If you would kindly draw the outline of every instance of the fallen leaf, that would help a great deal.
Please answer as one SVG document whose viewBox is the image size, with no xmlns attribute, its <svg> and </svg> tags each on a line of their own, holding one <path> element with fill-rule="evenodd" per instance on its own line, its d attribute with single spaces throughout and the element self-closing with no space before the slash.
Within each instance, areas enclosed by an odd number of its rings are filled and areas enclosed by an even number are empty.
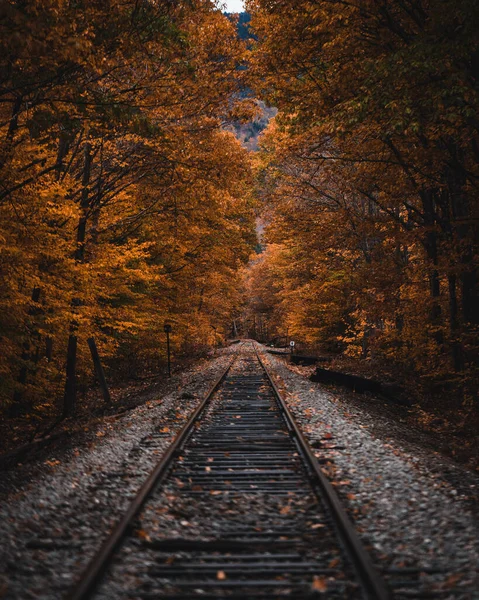
<svg viewBox="0 0 479 600">
<path fill-rule="evenodd" d="M 461 574 L 457 573 L 453 574 L 451 574 L 440 586 L 441 589 L 448 589 L 452 588 L 461 580 L 462 576 Z"/>
<path fill-rule="evenodd" d="M 331 560 L 328 566 L 328 567 L 332 569 L 336 567 L 340 564 L 340 559 L 338 558 L 334 558 L 336 559 Z"/>
<path fill-rule="evenodd" d="M 314 575 L 313 580 L 311 587 L 313 591 L 317 591 L 318 592 L 323 593 L 327 591 L 327 581 L 325 577 L 323 576 L 318 576 Z"/>
<path fill-rule="evenodd" d="M 139 530 L 137 530 L 136 535 L 139 539 L 141 539 L 145 540 L 149 542 L 151 541 L 151 539 L 147 532 L 145 530 L 141 529 Z"/>
</svg>

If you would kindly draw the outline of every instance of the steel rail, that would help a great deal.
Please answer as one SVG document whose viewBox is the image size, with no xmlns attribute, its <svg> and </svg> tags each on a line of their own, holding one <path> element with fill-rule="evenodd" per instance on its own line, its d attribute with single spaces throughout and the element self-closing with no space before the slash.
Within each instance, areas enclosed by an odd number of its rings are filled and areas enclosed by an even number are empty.
<svg viewBox="0 0 479 600">
<path fill-rule="evenodd" d="M 174 459 L 177 452 L 186 440 L 193 429 L 195 424 L 209 403 L 210 399 L 226 377 L 237 357 L 237 351 L 226 369 L 210 388 L 198 407 L 193 412 L 187 422 L 180 431 L 163 456 L 145 481 L 126 511 L 114 527 L 101 547 L 91 560 L 73 589 L 65 599 L 70 600 L 85 600 L 91 596 L 104 574 L 115 551 L 127 533 L 130 523 L 144 505 L 154 488 L 163 482 Z"/>
<path fill-rule="evenodd" d="M 375 600 L 388 600 L 392 597 L 382 577 L 374 566 L 352 523 L 346 513 L 332 485 L 323 473 L 311 447 L 304 436 L 288 406 L 283 398 L 259 354 L 256 344 L 253 344 L 256 355 L 273 389 L 286 422 L 297 441 L 305 460 L 309 465 L 322 492 L 321 498 L 325 500 L 339 531 L 342 540 L 346 547 L 356 569 L 359 578 L 369 597 Z"/>
</svg>

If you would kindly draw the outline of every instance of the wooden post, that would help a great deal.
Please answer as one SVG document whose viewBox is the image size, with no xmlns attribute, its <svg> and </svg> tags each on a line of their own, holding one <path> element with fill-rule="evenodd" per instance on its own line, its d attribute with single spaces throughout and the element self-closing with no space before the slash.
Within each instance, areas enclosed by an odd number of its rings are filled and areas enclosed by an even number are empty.
<svg viewBox="0 0 479 600">
<path fill-rule="evenodd" d="M 90 337 L 87 341 L 91 354 L 94 365 L 95 371 L 101 387 L 104 399 L 107 404 L 111 403 L 111 398 L 108 387 L 104 372 L 94 338 Z"/>
<path fill-rule="evenodd" d="M 76 370 L 77 348 L 77 338 L 75 335 L 71 334 L 68 341 L 66 371 L 66 378 L 63 408 L 63 417 L 71 416 L 74 413 L 76 405 Z"/>
</svg>

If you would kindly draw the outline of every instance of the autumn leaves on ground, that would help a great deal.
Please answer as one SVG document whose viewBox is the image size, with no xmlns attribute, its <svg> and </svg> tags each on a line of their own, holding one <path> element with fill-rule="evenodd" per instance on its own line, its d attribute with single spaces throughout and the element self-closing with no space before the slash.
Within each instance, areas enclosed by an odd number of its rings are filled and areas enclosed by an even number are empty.
<svg viewBox="0 0 479 600">
<path fill-rule="evenodd" d="M 479 90 L 478 5 L 474 0 L 435 0 L 342 2 L 317 0 L 304 2 L 249 0 L 250 35 L 238 35 L 235 20 L 206 0 L 66 3 L 56 0 L 1 4 L 0 272 L 1 410 L 9 447 L 33 439 L 59 417 L 71 417 L 101 404 L 88 341 L 94 340 L 110 387 L 166 372 L 165 323 L 169 321 L 175 365 L 204 354 L 234 335 L 254 335 L 263 341 L 294 339 L 302 350 L 332 357 L 341 368 L 403 383 L 417 404 L 408 416 L 413 422 L 453 436 L 451 444 L 468 446 L 477 423 L 479 288 L 477 269 L 478 222 Z M 260 137 L 257 152 L 244 148 L 234 135 L 243 121 L 255 132 L 264 125 L 264 105 L 279 110 Z"/>
</svg>

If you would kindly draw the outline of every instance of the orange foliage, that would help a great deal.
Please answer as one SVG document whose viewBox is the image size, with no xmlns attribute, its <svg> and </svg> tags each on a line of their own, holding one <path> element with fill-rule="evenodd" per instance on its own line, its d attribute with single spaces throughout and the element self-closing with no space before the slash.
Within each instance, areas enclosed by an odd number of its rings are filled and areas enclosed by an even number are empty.
<svg viewBox="0 0 479 600">
<path fill-rule="evenodd" d="M 269 213 L 266 240 L 273 246 L 256 269 L 257 279 L 274 278 L 269 328 L 288 332 L 307 344 L 364 356 L 372 355 L 398 362 L 431 377 L 462 373 L 455 378 L 462 382 L 466 373 L 471 390 L 478 391 L 473 367 L 477 360 L 479 316 L 477 155 L 478 135 L 477 55 L 479 46 L 476 28 L 477 4 L 469 0 L 452 4 L 437 0 L 430 2 L 347 3 L 324 1 L 306 2 L 250 0 L 247 4 L 252 13 L 252 27 L 258 40 L 250 56 L 250 81 L 262 99 L 280 110 L 262 140 L 262 161 L 257 174 Z"/>
<path fill-rule="evenodd" d="M 222 130 L 222 122 L 228 120 L 241 79 L 235 75 L 246 51 L 233 26 L 211 3 L 200 0 L 184 2 L 88 2 L 80 6 L 49 0 L 37 0 L 25 6 L 6 2 L 1 7 L 0 176 L 0 268 L 1 404 L 9 405 L 15 392 L 16 404 L 49 411 L 62 394 L 67 336 L 75 334 L 79 341 L 79 375 L 82 380 L 92 371 L 84 340 L 93 335 L 110 365 L 130 373 L 147 363 L 153 366 L 164 356 L 163 323 L 166 317 L 173 323 L 172 343 L 176 354 L 221 342 L 229 331 L 232 311 L 237 301 L 237 271 L 247 260 L 254 238 L 250 188 L 250 169 L 247 154 L 231 134 Z"/>
</svg>

